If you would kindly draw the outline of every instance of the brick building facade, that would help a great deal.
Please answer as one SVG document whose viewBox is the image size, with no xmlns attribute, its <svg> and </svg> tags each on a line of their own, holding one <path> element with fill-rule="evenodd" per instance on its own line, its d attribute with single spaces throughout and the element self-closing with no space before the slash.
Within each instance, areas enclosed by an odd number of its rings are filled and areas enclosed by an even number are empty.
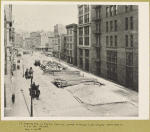
<svg viewBox="0 0 150 132">
<path fill-rule="evenodd" d="M 66 40 L 66 58 L 67 62 L 72 64 L 77 65 L 77 24 L 71 24 L 66 26 L 67 31 Z"/>
<path fill-rule="evenodd" d="M 78 43 L 78 65 L 84 69 L 94 73 L 101 77 L 111 80 L 117 83 L 135 90 L 138 91 L 138 6 L 136 5 L 95 5 L 89 6 L 89 15 L 92 20 L 89 20 L 89 24 L 86 24 L 85 17 L 86 13 L 85 12 L 86 4 L 78 6 L 79 12 L 78 19 L 79 17 L 78 32 L 79 36 Z M 89 45 L 85 47 L 86 42 L 85 38 L 85 34 L 81 33 L 80 27 L 83 27 L 84 33 L 86 29 L 85 29 L 87 25 L 89 25 Z M 80 21 L 81 21 L 80 14 L 83 14 L 83 18 L 84 22 L 81 26 Z M 80 39 L 82 34 L 83 42 Z M 81 6 L 84 10 L 82 12 Z M 80 47 L 81 41 L 83 43 Z"/>
</svg>

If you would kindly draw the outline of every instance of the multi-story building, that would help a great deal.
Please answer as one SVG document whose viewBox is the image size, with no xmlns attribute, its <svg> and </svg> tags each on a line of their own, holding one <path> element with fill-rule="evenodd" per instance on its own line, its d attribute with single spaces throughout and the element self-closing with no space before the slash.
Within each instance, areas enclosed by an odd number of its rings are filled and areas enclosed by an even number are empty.
<svg viewBox="0 0 150 132">
<path fill-rule="evenodd" d="M 67 36 L 65 34 L 64 39 L 64 60 L 67 61 Z"/>
<path fill-rule="evenodd" d="M 15 36 L 15 46 L 14 44 L 15 48 L 22 48 L 23 43 L 23 39 L 21 35 L 16 33 Z"/>
<path fill-rule="evenodd" d="M 12 16 L 12 5 L 8 4 L 4 5 L 4 41 L 5 57 L 5 76 L 7 73 L 7 57 L 10 55 L 6 53 L 8 53 L 12 52 L 11 53 L 13 52 L 14 36 L 15 38 L 14 33 L 13 23 Z"/>
<path fill-rule="evenodd" d="M 31 49 L 35 49 L 37 44 L 36 41 L 37 43 L 36 37 L 40 35 L 40 32 L 31 32 L 30 35 L 31 48 Z"/>
<path fill-rule="evenodd" d="M 28 50 L 31 49 L 31 45 L 30 38 L 25 38 L 24 43 L 24 49 Z"/>
<path fill-rule="evenodd" d="M 64 53 L 65 47 L 64 48 L 65 41 L 64 43 L 65 38 L 65 34 L 60 34 L 58 37 L 58 51 L 57 49 L 58 53 L 58 57 L 62 58 L 60 59 L 65 59 L 65 51 Z"/>
<path fill-rule="evenodd" d="M 84 51 L 88 49 L 83 45 L 85 42 L 84 34 L 82 33 L 86 26 L 83 21 L 85 16 L 85 5 L 78 6 L 79 10 L 79 16 L 78 32 L 79 36 L 78 47 L 78 65 L 85 69 L 87 63 L 89 66 L 89 71 L 94 73 L 102 77 L 110 80 L 122 85 L 138 91 L 138 6 L 136 5 L 95 5 L 89 6 L 89 11 L 92 19 L 90 24 L 91 30 L 90 35 L 91 41 L 90 39 L 91 46 L 89 43 L 89 51 Z M 86 52 L 89 59 L 89 64 L 84 61 L 84 57 L 86 56 Z M 84 24 L 83 29 L 81 28 Z"/>
<path fill-rule="evenodd" d="M 49 39 L 53 39 L 53 37 L 48 37 L 52 35 L 49 35 L 49 33 L 43 32 L 42 32 L 37 36 L 36 37 L 36 49 L 39 50 L 48 51 L 50 49 L 49 44 L 50 43 Z M 51 42 L 51 44 L 52 44 L 52 43 Z"/>
<path fill-rule="evenodd" d="M 66 54 L 67 52 L 66 56 L 67 62 L 72 64 L 77 65 L 77 24 L 71 24 L 66 26 L 67 31 L 66 40 Z"/>
<path fill-rule="evenodd" d="M 54 37 L 48 37 L 48 47 L 49 51 L 53 51 L 54 41 Z"/>
<path fill-rule="evenodd" d="M 23 39 L 28 38 L 30 38 L 30 33 L 28 32 L 22 32 L 22 35 Z"/>
<path fill-rule="evenodd" d="M 54 43 L 53 56 L 58 57 L 59 57 L 59 53 L 60 54 L 58 51 L 58 41 L 60 38 L 61 34 L 66 34 L 66 29 L 64 25 L 62 24 L 56 24 L 54 27 Z"/>
<path fill-rule="evenodd" d="M 91 22 L 92 10 L 92 6 L 90 5 L 78 5 L 78 21 L 77 38 L 77 63 L 78 67 L 82 68 L 88 71 L 92 70 L 91 69 L 91 65 L 92 65 L 91 61 L 92 55 L 91 53 L 93 49 L 92 47 L 91 40 Z"/>
</svg>

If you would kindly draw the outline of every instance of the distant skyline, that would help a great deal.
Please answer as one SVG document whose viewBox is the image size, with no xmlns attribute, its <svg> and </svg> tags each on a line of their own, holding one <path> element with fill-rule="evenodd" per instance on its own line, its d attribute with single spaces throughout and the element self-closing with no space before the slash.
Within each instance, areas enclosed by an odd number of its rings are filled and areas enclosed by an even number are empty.
<svg viewBox="0 0 150 132">
<path fill-rule="evenodd" d="M 40 30 L 49 31 L 54 31 L 54 26 L 57 24 L 62 24 L 66 25 L 74 23 L 77 24 L 77 5 L 16 5 L 12 4 L 12 13 L 14 20 L 14 25 L 16 32 L 17 30 L 30 31 L 28 32 L 35 31 L 42 31 Z"/>
</svg>

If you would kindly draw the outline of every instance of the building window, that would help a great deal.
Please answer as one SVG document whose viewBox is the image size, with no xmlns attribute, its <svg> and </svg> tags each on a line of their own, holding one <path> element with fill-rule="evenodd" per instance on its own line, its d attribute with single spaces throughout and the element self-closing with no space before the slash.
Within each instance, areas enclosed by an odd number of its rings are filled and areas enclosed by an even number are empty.
<svg viewBox="0 0 150 132">
<path fill-rule="evenodd" d="M 133 85 L 133 70 L 127 70 L 126 68 L 126 86 L 128 87 L 132 87 Z"/>
<path fill-rule="evenodd" d="M 85 29 L 85 35 L 89 35 L 89 26 L 87 26 L 83 29 Z"/>
<path fill-rule="evenodd" d="M 128 12 L 128 7 L 130 6 L 126 5 L 125 6 L 125 12 Z"/>
<path fill-rule="evenodd" d="M 81 36 L 79 39 L 79 45 L 83 45 L 83 38 Z"/>
<path fill-rule="evenodd" d="M 81 49 L 79 49 L 79 54 L 82 58 L 83 54 L 83 50 Z"/>
<path fill-rule="evenodd" d="M 85 16 L 85 22 L 83 23 L 85 23 L 89 22 L 89 14 L 88 14 L 86 15 Z"/>
<path fill-rule="evenodd" d="M 110 36 L 110 46 L 113 46 L 113 36 Z"/>
<path fill-rule="evenodd" d="M 117 31 L 117 20 L 115 20 L 115 31 Z"/>
<path fill-rule="evenodd" d="M 69 44 L 67 44 L 67 48 L 69 48 Z"/>
<path fill-rule="evenodd" d="M 72 36 L 70 36 L 70 41 L 72 41 Z"/>
<path fill-rule="evenodd" d="M 128 30 L 128 18 L 125 18 L 125 29 Z"/>
<path fill-rule="evenodd" d="M 83 7 L 79 7 L 79 15 L 82 15 L 83 13 Z"/>
<path fill-rule="evenodd" d="M 79 35 L 82 36 L 83 34 L 83 28 L 79 28 Z"/>
<path fill-rule="evenodd" d="M 96 24 L 96 33 L 98 33 L 99 28 L 99 24 Z"/>
<path fill-rule="evenodd" d="M 97 75 L 100 75 L 101 71 L 101 67 L 100 62 L 96 62 L 96 71 Z"/>
<path fill-rule="evenodd" d="M 89 45 L 89 37 L 85 37 L 85 45 Z"/>
<path fill-rule="evenodd" d="M 129 66 L 133 66 L 133 53 L 126 53 L 126 65 Z"/>
<path fill-rule="evenodd" d="M 97 23 L 96 26 L 96 33 L 100 33 L 101 29 L 100 28 L 100 23 Z"/>
<path fill-rule="evenodd" d="M 84 8 L 85 6 L 85 13 L 89 12 L 89 5 L 85 5 Z"/>
<path fill-rule="evenodd" d="M 108 17 L 109 11 L 109 7 L 107 7 L 106 10 L 106 17 Z"/>
<path fill-rule="evenodd" d="M 110 21 L 110 30 L 112 33 L 113 29 L 113 21 Z"/>
<path fill-rule="evenodd" d="M 97 10 L 96 13 L 96 19 L 100 19 L 100 10 Z"/>
<path fill-rule="evenodd" d="M 101 27 L 99 22 L 99 34 L 101 31 Z"/>
<path fill-rule="evenodd" d="M 85 59 L 85 70 L 89 71 L 89 60 L 87 59 Z"/>
<path fill-rule="evenodd" d="M 130 5 L 130 11 L 134 10 L 133 9 L 133 5 Z"/>
<path fill-rule="evenodd" d="M 111 51 L 107 51 L 107 61 L 110 62 L 117 63 L 117 52 Z"/>
<path fill-rule="evenodd" d="M 128 35 L 125 35 L 126 45 L 127 48 L 128 46 Z"/>
<path fill-rule="evenodd" d="M 58 39 L 58 44 L 60 44 L 60 39 Z"/>
<path fill-rule="evenodd" d="M 72 36 L 72 30 L 71 28 L 70 33 Z"/>
<path fill-rule="evenodd" d="M 83 24 L 83 17 L 79 17 L 79 24 Z"/>
<path fill-rule="evenodd" d="M 132 31 L 133 27 L 133 17 L 130 17 L 130 28 Z"/>
<path fill-rule="evenodd" d="M 106 46 L 109 46 L 109 38 L 110 37 L 106 36 Z"/>
<path fill-rule="evenodd" d="M 72 44 L 70 44 L 70 49 L 72 49 Z"/>
<path fill-rule="evenodd" d="M 84 59 L 80 58 L 80 66 L 82 69 L 83 65 L 83 60 Z"/>
<path fill-rule="evenodd" d="M 111 6 L 110 9 L 110 16 L 113 16 L 113 6 Z"/>
<path fill-rule="evenodd" d="M 117 67 L 115 66 L 111 66 L 107 65 L 107 77 L 113 79 L 111 80 L 116 80 L 117 78 Z"/>
<path fill-rule="evenodd" d="M 97 36 L 96 39 L 96 45 L 99 46 L 100 46 L 100 40 L 101 42 L 100 36 Z"/>
<path fill-rule="evenodd" d="M 67 50 L 67 55 L 69 55 L 69 50 Z"/>
<path fill-rule="evenodd" d="M 116 4 L 114 7 L 114 15 L 117 15 L 118 12 L 117 11 L 118 6 Z"/>
<path fill-rule="evenodd" d="M 67 38 L 68 42 L 69 40 L 69 35 Z"/>
<path fill-rule="evenodd" d="M 70 56 L 72 56 L 72 51 L 70 51 Z"/>
<path fill-rule="evenodd" d="M 99 60 L 100 58 L 100 49 L 96 49 L 96 55 Z"/>
<path fill-rule="evenodd" d="M 117 36 L 115 36 L 115 46 L 117 46 Z"/>
<path fill-rule="evenodd" d="M 108 22 L 106 22 L 106 32 L 108 32 Z"/>
<path fill-rule="evenodd" d="M 133 35 L 130 35 L 130 46 L 133 47 Z"/>
<path fill-rule="evenodd" d="M 85 57 L 89 57 L 89 50 L 85 49 Z"/>
<path fill-rule="evenodd" d="M 67 30 L 67 35 L 69 35 L 69 30 Z"/>
<path fill-rule="evenodd" d="M 58 46 L 58 50 L 60 50 L 60 46 Z"/>
<path fill-rule="evenodd" d="M 96 14 L 96 19 L 100 18 L 99 17 L 99 13 L 97 9 Z"/>
</svg>

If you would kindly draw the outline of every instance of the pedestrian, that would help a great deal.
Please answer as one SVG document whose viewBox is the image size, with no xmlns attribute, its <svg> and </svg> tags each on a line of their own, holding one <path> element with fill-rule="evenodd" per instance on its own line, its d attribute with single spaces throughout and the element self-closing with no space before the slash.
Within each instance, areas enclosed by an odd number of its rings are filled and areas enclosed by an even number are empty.
<svg viewBox="0 0 150 132">
<path fill-rule="evenodd" d="M 12 101 L 14 104 L 15 100 L 15 94 L 13 92 L 12 97 Z"/>
<path fill-rule="evenodd" d="M 34 71 L 33 71 L 32 67 L 30 67 L 29 74 L 33 73 L 31 74 L 33 74 Z"/>
<path fill-rule="evenodd" d="M 14 76 L 13 71 L 12 69 L 11 72 L 12 76 Z"/>
</svg>

